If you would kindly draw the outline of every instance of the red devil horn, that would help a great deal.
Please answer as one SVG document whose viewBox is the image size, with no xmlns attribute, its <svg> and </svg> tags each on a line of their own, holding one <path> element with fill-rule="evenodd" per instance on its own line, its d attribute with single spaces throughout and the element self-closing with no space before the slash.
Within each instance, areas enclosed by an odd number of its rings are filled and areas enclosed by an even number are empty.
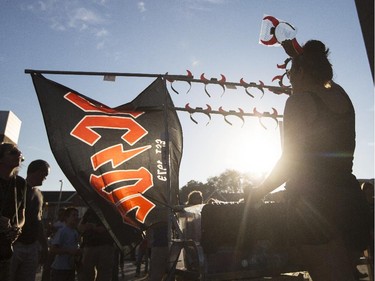
<svg viewBox="0 0 375 281">
<path fill-rule="evenodd" d="M 257 111 L 256 107 L 254 107 L 253 112 L 254 115 L 257 116 L 262 116 L 262 114 L 261 113 Z"/>
<path fill-rule="evenodd" d="M 281 69 L 286 69 L 286 68 L 288 64 L 291 60 L 291 58 L 287 58 L 282 65 L 277 64 L 277 67 Z"/>
<path fill-rule="evenodd" d="M 273 111 L 272 115 L 273 117 L 277 117 L 278 113 L 276 109 L 272 107 Z"/>
<path fill-rule="evenodd" d="M 292 44 L 297 53 L 297 54 L 301 54 L 303 53 L 303 49 L 300 45 L 296 39 L 295 37 L 293 40 L 292 38 Z"/>
<path fill-rule="evenodd" d="M 245 82 L 243 78 L 241 78 L 240 83 L 241 85 L 246 86 L 249 84 Z"/>
<path fill-rule="evenodd" d="M 275 76 L 272 80 L 272 82 L 276 80 L 281 80 L 282 79 L 282 75 L 279 75 Z"/>
<path fill-rule="evenodd" d="M 185 106 L 185 110 L 186 109 L 190 112 L 194 110 L 190 107 L 190 106 L 188 102 Z"/>
<path fill-rule="evenodd" d="M 188 74 L 186 75 L 190 78 L 193 78 L 192 72 L 188 70 L 186 70 Z"/>
<path fill-rule="evenodd" d="M 220 112 L 224 114 L 228 112 L 226 111 L 222 108 L 222 107 L 221 105 L 218 110 Z"/>
<path fill-rule="evenodd" d="M 208 83 L 210 81 L 204 77 L 204 73 L 202 73 L 200 77 L 200 80 L 204 82 L 204 83 Z"/>
<path fill-rule="evenodd" d="M 272 23 L 273 27 L 270 31 L 270 35 L 272 35 L 270 39 L 266 41 L 267 40 L 260 40 L 262 44 L 267 45 L 273 45 L 277 43 L 278 43 L 277 39 L 274 33 L 274 29 L 279 25 L 279 20 L 272 16 L 267 16 L 262 19 L 264 20 L 268 20 Z"/>
<path fill-rule="evenodd" d="M 219 84 L 224 84 L 226 82 L 226 78 L 222 73 L 221 75 L 221 80 L 220 78 Z"/>
<path fill-rule="evenodd" d="M 275 36 L 272 36 L 270 40 L 266 41 L 264 40 L 260 40 L 262 44 L 267 45 L 273 45 L 277 43 L 277 40 Z"/>
<path fill-rule="evenodd" d="M 279 23 L 279 20 L 272 16 L 267 16 L 263 18 L 263 20 L 267 20 L 271 21 L 271 22 L 275 28 Z"/>
<path fill-rule="evenodd" d="M 303 53 L 303 49 L 299 44 L 296 39 L 295 37 L 294 39 L 290 40 L 284 40 L 281 44 L 287 54 L 292 58 Z"/>
<path fill-rule="evenodd" d="M 172 83 L 172 82 L 176 81 L 175 80 L 168 77 L 168 71 L 166 74 L 166 80 Z"/>
</svg>

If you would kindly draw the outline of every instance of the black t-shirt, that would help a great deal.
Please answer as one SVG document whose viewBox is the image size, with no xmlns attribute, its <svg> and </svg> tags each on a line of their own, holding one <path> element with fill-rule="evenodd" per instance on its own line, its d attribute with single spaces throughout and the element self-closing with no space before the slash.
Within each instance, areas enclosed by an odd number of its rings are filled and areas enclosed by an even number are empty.
<svg viewBox="0 0 375 281">
<path fill-rule="evenodd" d="M 26 206 L 26 183 L 25 179 L 19 176 L 10 178 L 10 180 L 5 180 L 0 178 L 0 215 L 1 215 L 10 219 L 12 225 L 17 225 L 16 213 L 16 209 L 20 213 Z"/>
<path fill-rule="evenodd" d="M 6 217 L 10 219 L 10 224 L 14 226 L 18 226 L 17 214 L 21 213 L 25 209 L 26 201 L 26 181 L 21 177 L 17 176 L 7 180 L 0 179 L 0 216 Z M 11 257 L 12 253 L 11 246 L 11 242 L 7 236 L 7 232 L 0 232 L 0 260 L 7 260 Z"/>
<path fill-rule="evenodd" d="M 100 232 L 93 230 L 87 230 L 82 234 L 83 242 L 83 246 L 97 246 L 101 245 L 112 244 L 113 242 L 114 241 L 106 229 L 104 232 Z M 84 215 L 82 219 L 81 224 L 83 224 L 90 223 L 95 225 L 96 226 L 100 226 L 104 227 L 104 226 L 97 215 L 95 214 L 93 210 L 89 209 L 88 209 Z"/>
<path fill-rule="evenodd" d="M 30 244 L 36 241 L 41 230 L 42 232 L 42 214 L 43 200 L 43 196 L 41 192 L 38 188 L 28 186 L 27 189 L 26 203 L 25 216 L 25 223 L 22 229 L 22 232 L 17 241 L 27 244 Z"/>
</svg>

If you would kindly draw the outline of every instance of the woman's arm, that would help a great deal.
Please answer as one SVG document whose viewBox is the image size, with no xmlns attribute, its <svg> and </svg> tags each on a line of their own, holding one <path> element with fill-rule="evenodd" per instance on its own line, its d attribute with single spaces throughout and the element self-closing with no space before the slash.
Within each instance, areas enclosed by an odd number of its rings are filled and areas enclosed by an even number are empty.
<svg viewBox="0 0 375 281">
<path fill-rule="evenodd" d="M 284 120 L 283 124 L 284 128 L 283 147 L 283 152 L 280 158 L 265 180 L 256 188 L 252 190 L 250 194 L 251 198 L 251 202 L 257 202 L 269 193 L 279 187 L 287 181 L 293 173 L 298 173 L 299 157 L 303 151 L 304 147 L 304 139 L 306 136 L 305 131 L 308 130 L 308 125 L 311 121 L 312 116 L 315 114 L 315 108 L 312 99 L 309 94 L 298 94 L 300 95 L 292 96 L 287 100 L 284 112 Z"/>
</svg>

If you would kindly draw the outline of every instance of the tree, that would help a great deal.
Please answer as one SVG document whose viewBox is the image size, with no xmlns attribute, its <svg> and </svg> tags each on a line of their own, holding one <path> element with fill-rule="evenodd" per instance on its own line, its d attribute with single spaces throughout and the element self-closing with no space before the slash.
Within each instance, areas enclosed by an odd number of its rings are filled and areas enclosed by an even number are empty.
<svg viewBox="0 0 375 281">
<path fill-rule="evenodd" d="M 188 195 L 191 191 L 196 190 L 201 191 L 203 196 L 204 201 L 212 197 L 213 194 L 218 193 L 243 193 L 243 188 L 249 188 L 253 187 L 255 183 L 260 180 L 248 174 L 239 172 L 234 170 L 227 169 L 222 173 L 218 176 L 211 177 L 207 179 L 207 183 L 204 183 L 193 180 L 190 181 L 184 186 L 180 189 L 180 201 L 182 204 L 186 202 Z M 216 198 L 221 200 L 223 198 Z"/>
<path fill-rule="evenodd" d="M 241 173 L 235 170 L 226 169 L 223 173 L 218 176 L 209 178 L 207 183 L 215 187 L 215 189 L 221 192 L 226 193 L 243 193 L 243 188 L 248 187 L 252 187 L 254 184 L 249 175 L 244 173 Z"/>
</svg>

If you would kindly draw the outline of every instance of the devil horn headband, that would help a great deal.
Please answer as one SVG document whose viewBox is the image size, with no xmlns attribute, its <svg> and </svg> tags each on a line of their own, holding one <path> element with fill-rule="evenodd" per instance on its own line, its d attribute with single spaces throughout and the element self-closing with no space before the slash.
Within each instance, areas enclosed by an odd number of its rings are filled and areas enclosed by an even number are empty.
<svg viewBox="0 0 375 281">
<path fill-rule="evenodd" d="M 295 37 L 297 31 L 295 27 L 288 23 L 280 20 L 272 16 L 265 16 L 262 21 L 261 33 L 259 43 L 269 46 L 276 45 L 281 45 L 284 49 L 287 54 L 292 58 L 298 55 L 302 54 L 303 50 L 297 41 Z"/>
<path fill-rule="evenodd" d="M 303 53 L 303 49 L 299 44 L 296 39 L 295 37 L 294 39 L 290 40 L 286 40 L 281 43 L 282 46 L 287 54 L 292 58 L 302 54 Z"/>
</svg>

